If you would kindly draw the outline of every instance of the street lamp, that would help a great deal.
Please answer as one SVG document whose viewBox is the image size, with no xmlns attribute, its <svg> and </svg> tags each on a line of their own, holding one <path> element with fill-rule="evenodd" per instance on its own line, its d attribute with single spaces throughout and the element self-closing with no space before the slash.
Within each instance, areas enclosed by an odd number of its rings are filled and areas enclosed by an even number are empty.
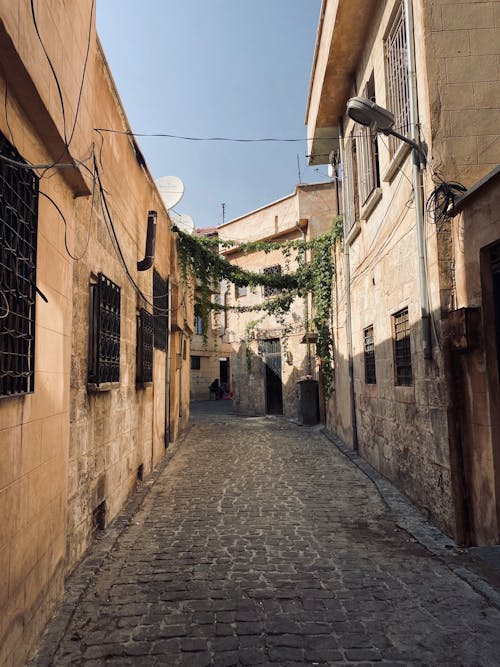
<svg viewBox="0 0 500 667">
<path fill-rule="evenodd" d="M 347 107 L 347 115 L 353 120 L 361 125 L 368 126 L 375 132 L 381 132 L 386 135 L 391 135 L 412 146 L 417 153 L 422 165 L 426 165 L 426 155 L 421 144 L 397 132 L 393 127 L 395 121 L 394 116 L 391 112 L 365 97 L 357 96 L 348 100 Z"/>
</svg>

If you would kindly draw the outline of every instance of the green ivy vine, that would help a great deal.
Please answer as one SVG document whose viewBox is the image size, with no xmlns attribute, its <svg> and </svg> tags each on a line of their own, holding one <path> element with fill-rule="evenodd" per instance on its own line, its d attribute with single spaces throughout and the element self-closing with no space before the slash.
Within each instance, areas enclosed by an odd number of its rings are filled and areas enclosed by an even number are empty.
<svg viewBox="0 0 500 667">
<path fill-rule="evenodd" d="M 330 323 L 332 307 L 334 276 L 333 246 L 342 239 L 342 216 L 337 216 L 329 232 L 308 241 L 298 239 L 281 242 L 268 241 L 239 242 L 210 237 L 189 235 L 174 227 L 177 236 L 178 255 L 184 282 L 195 289 L 197 313 L 201 316 L 204 332 L 208 332 L 210 311 L 231 310 L 235 312 L 261 312 L 281 318 L 290 308 L 295 298 L 312 294 L 314 315 L 311 328 L 317 333 L 316 353 L 320 363 L 320 376 L 325 396 L 333 390 L 333 341 Z M 267 253 L 279 249 L 286 258 L 295 260 L 297 267 L 293 273 L 271 274 L 248 271 L 230 262 L 219 250 L 237 248 L 239 252 L 246 254 L 257 252 Z M 279 294 L 261 303 L 251 306 L 227 306 L 214 302 L 212 296 L 223 279 L 237 286 L 264 287 L 279 290 Z"/>
</svg>

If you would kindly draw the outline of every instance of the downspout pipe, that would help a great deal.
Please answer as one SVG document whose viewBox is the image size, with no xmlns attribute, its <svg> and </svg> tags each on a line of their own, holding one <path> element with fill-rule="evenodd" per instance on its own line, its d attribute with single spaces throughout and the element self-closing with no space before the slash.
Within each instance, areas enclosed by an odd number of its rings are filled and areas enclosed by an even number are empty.
<svg viewBox="0 0 500 667">
<path fill-rule="evenodd" d="M 157 212 L 152 210 L 148 211 L 147 233 L 146 242 L 145 256 L 143 260 L 137 262 L 137 271 L 145 271 L 149 269 L 153 266 L 155 253 L 156 232 L 157 220 Z"/>
<path fill-rule="evenodd" d="M 170 376 L 171 370 L 171 359 L 172 337 L 171 333 L 172 329 L 171 322 L 172 313 L 171 300 L 171 276 L 168 277 L 168 321 L 166 362 L 165 365 L 166 369 L 165 374 L 165 425 L 164 442 L 165 450 L 168 446 L 170 441 L 170 392 L 171 380 Z"/>
<path fill-rule="evenodd" d="M 412 138 L 414 145 L 412 150 L 413 160 L 413 169 L 412 176 L 414 192 L 419 274 L 419 286 L 421 310 L 423 345 L 423 353 L 424 359 L 432 359 L 432 347 L 427 272 L 425 250 L 425 233 L 424 200 L 422 170 L 422 159 L 421 150 L 415 147 L 421 145 L 419 139 L 419 123 L 414 29 L 413 0 L 404 0 L 405 20 L 405 26 L 408 48 L 409 107 L 409 116 Z"/>
<path fill-rule="evenodd" d="M 344 264 L 344 269 L 346 308 L 346 331 L 348 354 L 349 386 L 352 432 L 352 443 L 354 451 L 358 451 L 358 436 L 356 410 L 356 400 L 354 382 L 353 351 L 352 334 L 351 302 L 350 283 L 350 269 L 349 246 L 347 242 L 347 226 L 348 222 L 344 213 L 349 210 L 347 198 L 349 197 L 348 189 L 343 181 L 342 194 L 344 217 L 344 240 L 343 244 Z M 345 165 L 344 155 L 344 136 L 343 119 L 340 117 L 338 123 L 339 133 L 340 160 L 342 165 Z"/>
<path fill-rule="evenodd" d="M 304 296 L 303 305 L 304 327 L 306 339 L 306 367 L 307 375 L 312 376 L 312 361 L 311 344 L 308 338 L 309 328 L 309 295 L 307 292 Z M 296 228 L 302 235 L 304 244 L 307 240 L 307 228 L 302 227 L 296 222 Z M 304 259 L 307 264 L 307 250 L 304 248 Z"/>
</svg>

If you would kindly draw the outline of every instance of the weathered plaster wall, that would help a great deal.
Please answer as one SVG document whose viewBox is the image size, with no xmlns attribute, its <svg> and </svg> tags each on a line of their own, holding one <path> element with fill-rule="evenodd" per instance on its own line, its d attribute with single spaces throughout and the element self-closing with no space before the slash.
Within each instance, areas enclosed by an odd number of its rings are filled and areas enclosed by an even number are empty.
<svg viewBox="0 0 500 667">
<path fill-rule="evenodd" d="M 470 501 L 469 514 L 470 529 L 475 542 L 482 544 L 496 544 L 500 538 L 500 451 L 498 445 L 500 438 L 500 383 L 498 375 L 498 351 L 495 344 L 495 318 L 493 304 L 491 265 L 488 251 L 492 245 L 500 242 L 500 180 L 497 176 L 468 201 L 463 210 L 453 221 L 453 237 L 455 264 L 456 287 L 454 296 L 456 308 L 479 308 L 479 331 L 471 331 L 474 341 L 470 351 L 454 354 L 453 361 L 457 394 L 457 417 L 461 423 L 461 435 L 465 461 L 465 480 Z"/>
<path fill-rule="evenodd" d="M 35 339 L 35 393 L 22 397 L 0 399 L 0 514 L 2 521 L 0 532 L 0 665 L 19 665 L 24 663 L 62 591 L 65 571 L 67 504 L 67 465 L 69 445 L 69 406 L 72 300 L 72 263 L 65 250 L 65 230 L 59 215 L 46 198 L 40 196 L 38 222 L 37 285 L 49 300 L 46 304 L 37 295 Z M 0 85 L 3 112 L 0 116 L 0 129 L 22 155 L 34 163 L 52 162 L 60 157 L 64 133 L 59 102 L 50 70 L 36 39 L 28 3 L 15 0 L 0 1 L 2 66 Z M 63 64 L 63 44 L 71 44 L 64 61 L 64 69 L 70 85 L 66 90 L 68 134 L 74 117 L 79 80 L 90 10 L 90 0 L 61 8 L 61 18 L 65 23 L 65 33 L 53 22 L 45 6 L 38 9 L 39 29 L 50 44 L 60 72 Z M 86 189 L 85 176 L 52 171 L 52 178 L 40 180 L 40 189 L 56 200 L 63 210 L 71 215 L 77 206 L 74 197 Z M 90 145 L 76 132 L 71 149 L 80 157 L 88 155 Z"/>
</svg>

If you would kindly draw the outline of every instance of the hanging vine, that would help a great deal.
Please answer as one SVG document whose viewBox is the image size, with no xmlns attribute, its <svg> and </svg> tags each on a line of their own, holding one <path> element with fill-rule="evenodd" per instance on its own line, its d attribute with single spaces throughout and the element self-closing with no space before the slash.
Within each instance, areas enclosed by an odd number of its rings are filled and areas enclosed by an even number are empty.
<svg viewBox="0 0 500 667">
<path fill-rule="evenodd" d="M 212 311 L 230 310 L 234 312 L 261 312 L 280 318 L 289 311 L 294 299 L 312 293 L 314 317 L 311 324 L 317 335 L 316 350 L 320 365 L 320 372 L 324 393 L 328 396 L 333 386 L 333 343 L 330 322 L 332 303 L 334 274 L 333 245 L 342 238 L 342 219 L 339 215 L 334 221 L 329 232 L 311 240 L 267 241 L 241 242 L 188 235 L 174 226 L 173 230 L 178 234 L 178 255 L 184 282 L 194 288 L 196 293 L 197 311 L 202 320 L 204 337 L 209 329 L 209 318 Z M 233 248 L 244 254 L 259 252 L 269 253 L 279 249 L 286 259 L 296 261 L 296 271 L 288 273 L 261 273 L 246 270 L 230 262 L 219 250 Z M 215 302 L 212 297 L 223 279 L 239 287 L 246 286 L 253 288 L 259 286 L 280 291 L 278 295 L 252 306 L 228 306 Z"/>
</svg>

